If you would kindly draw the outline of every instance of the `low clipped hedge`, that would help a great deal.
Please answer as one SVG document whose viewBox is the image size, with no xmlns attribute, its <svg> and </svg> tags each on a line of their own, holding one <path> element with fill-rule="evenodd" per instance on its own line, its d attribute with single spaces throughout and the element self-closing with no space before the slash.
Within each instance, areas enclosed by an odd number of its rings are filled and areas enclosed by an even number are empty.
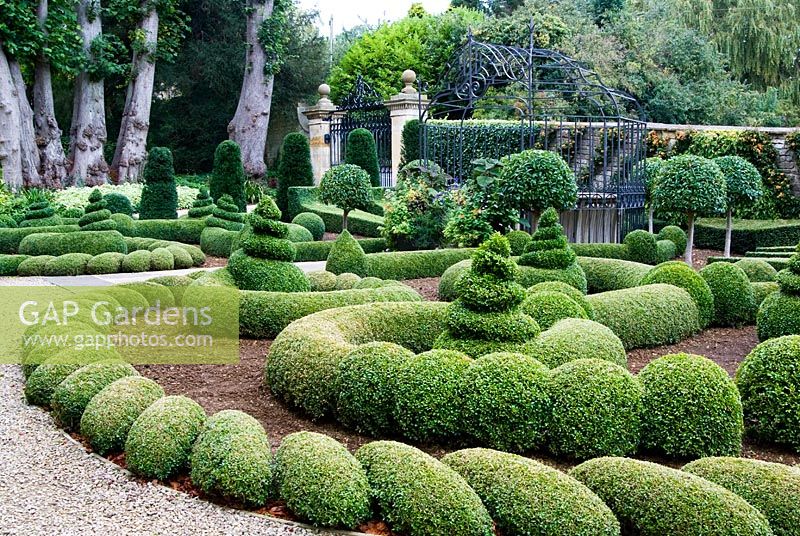
<svg viewBox="0 0 800 536">
<path fill-rule="evenodd" d="M 200 244 L 202 234 L 206 226 L 205 218 L 152 219 L 136 220 L 122 214 L 116 214 L 111 217 L 117 224 L 117 228 L 124 236 L 148 238 L 192 244 Z"/>
<path fill-rule="evenodd" d="M 357 451 L 356 456 L 366 471 L 375 501 L 388 525 L 393 531 L 414 536 L 492 536 L 493 530 L 491 518 L 480 498 L 461 476 L 448 466 L 414 447 L 390 441 L 376 441 L 363 446 Z"/>
<path fill-rule="evenodd" d="M 91 255 L 83 253 L 69 253 L 53 258 L 44 265 L 42 275 L 49 276 L 76 276 L 85 274 L 87 269 L 88 262 L 93 258 Z"/>
<path fill-rule="evenodd" d="M 785 257 L 762 257 L 758 256 L 748 257 L 743 257 L 744 258 L 763 261 L 770 265 L 777 271 L 779 271 L 787 268 L 789 264 L 789 259 L 791 255 L 787 253 Z M 712 256 L 707 258 L 707 263 L 710 264 L 722 262 L 735 263 L 742 259 L 742 257 L 729 257 Z"/>
<path fill-rule="evenodd" d="M 737 371 L 735 380 L 741 397 L 748 434 L 761 441 L 778 443 L 791 446 L 800 453 L 800 335 L 790 335 L 769 340 L 758 345 L 744 360 Z"/>
<path fill-rule="evenodd" d="M 357 345 L 375 341 L 393 342 L 416 352 L 429 350 L 445 326 L 447 304 L 431 302 L 378 303 L 345 307 L 311 314 L 293 322 L 278 335 L 270 348 L 265 370 L 266 385 L 280 398 L 314 418 L 332 414 L 338 399 L 337 387 L 340 362 L 348 356 Z"/>
<path fill-rule="evenodd" d="M 695 302 L 685 290 L 671 285 L 658 284 L 595 294 L 587 297 L 595 311 L 595 320 L 611 329 L 620 339 L 627 350 L 677 343 L 699 331 L 699 313 Z"/>
<path fill-rule="evenodd" d="M 384 279 L 402 280 L 435 277 L 440 277 L 450 267 L 459 262 L 471 257 L 475 250 L 468 248 L 461 249 L 447 249 L 423 251 L 410 251 L 367 254 L 367 275 Z"/>
<path fill-rule="evenodd" d="M 396 344 L 385 342 L 371 342 L 356 347 L 339 363 L 338 378 L 338 393 L 336 413 L 339 421 L 358 432 L 374 435 L 388 434 L 396 427 L 393 415 L 397 378 L 400 367 L 415 354 L 411 351 Z"/>
<path fill-rule="evenodd" d="M 637 287 L 653 267 L 649 265 L 624 260 L 601 258 L 578 257 L 577 261 L 586 275 L 587 284 L 589 293 L 598 293 Z"/>
<path fill-rule="evenodd" d="M 336 289 L 337 275 L 324 270 L 319 271 L 307 272 L 306 275 L 309 281 L 312 292 L 319 292 L 332 291 Z"/>
<path fill-rule="evenodd" d="M 189 461 L 193 445 L 206 423 L 206 414 L 202 407 L 191 399 L 181 396 L 168 396 L 158 400 L 148 407 L 134 422 L 129 432 L 125 446 L 127 468 L 134 473 L 145 478 L 155 478 L 163 480 L 186 467 Z"/>
<path fill-rule="evenodd" d="M 774 293 L 778 292 L 780 289 L 779 285 L 775 282 L 759 282 L 751 284 L 754 294 L 756 304 L 759 308 L 768 297 Z M 796 305 L 800 306 L 800 302 Z M 759 314 L 761 313 L 759 309 Z"/>
<path fill-rule="evenodd" d="M 81 351 L 66 349 L 51 357 L 47 357 L 38 364 L 29 357 L 23 360 L 27 378 L 24 393 L 27 402 L 34 405 L 49 406 L 51 402 L 51 397 L 58 386 L 71 374 L 86 365 L 96 361 L 118 357 L 116 352 L 102 350 L 98 351 L 94 350 Z M 56 326 L 53 334 L 64 334 L 63 326 Z M 43 331 L 40 336 L 48 336 Z"/>
<path fill-rule="evenodd" d="M 137 371 L 128 363 L 121 361 L 101 361 L 85 365 L 72 373 L 63 380 L 53 392 L 51 399 L 51 407 L 53 411 L 53 417 L 60 426 L 68 430 L 78 430 L 85 409 L 93 397 L 110 384 L 123 377 L 139 375 Z"/>
<path fill-rule="evenodd" d="M 546 366 L 526 355 L 507 353 L 496 353 L 483 356 L 473 361 L 462 375 L 460 391 L 462 399 L 463 429 L 480 444 L 505 451 L 526 452 L 543 446 L 552 414 L 552 404 L 548 387 L 549 371 Z"/>
<path fill-rule="evenodd" d="M 22 277 L 31 276 L 40 276 L 44 274 L 44 270 L 47 263 L 57 258 L 49 255 L 42 255 L 40 256 L 28 257 L 19 264 L 17 270 L 17 275 Z"/>
<path fill-rule="evenodd" d="M 778 273 L 776 269 L 766 261 L 758 258 L 748 258 L 746 257 L 735 262 L 734 265 L 742 269 L 748 277 L 751 282 L 771 282 L 775 281 Z"/>
<path fill-rule="evenodd" d="M 297 215 L 304 212 L 314 213 L 321 217 L 324 222 L 326 231 L 336 233 L 342 232 L 342 209 L 321 203 L 319 199 L 319 187 L 290 187 L 288 194 L 288 217 L 293 218 Z M 359 210 L 353 210 L 348 215 L 348 229 L 351 233 L 367 237 L 381 237 L 380 229 L 384 223 L 383 217 L 372 213 Z M 382 199 L 383 193 L 383 188 L 373 188 L 373 195 Z M 380 207 L 376 206 L 375 212 L 380 212 Z"/>
<path fill-rule="evenodd" d="M 18 266 L 24 261 L 30 258 L 28 255 L 12 255 L 0 254 L 0 276 L 16 276 L 18 273 Z"/>
<path fill-rule="evenodd" d="M 533 342 L 529 354 L 549 367 L 554 368 L 572 361 L 591 358 L 607 361 L 618 365 L 627 369 L 627 354 L 621 340 L 614 333 L 611 329 L 595 321 L 585 319 L 569 318 L 555 323 L 551 328 L 543 332 Z"/>
<path fill-rule="evenodd" d="M 51 234 L 61 234 L 78 232 L 81 228 L 77 225 L 67 225 L 39 227 L 15 228 L 0 228 L 0 253 L 5 254 L 14 254 L 18 253 L 20 244 L 24 238 L 30 235 L 46 233 Z"/>
<path fill-rule="evenodd" d="M 117 231 L 82 231 L 78 233 L 57 233 L 53 232 L 32 234 L 23 238 L 19 245 L 19 253 L 32 256 L 41 255 L 49 255 L 58 256 L 70 253 L 83 253 L 93 255 L 109 252 L 127 253 L 127 247 L 123 236 Z"/>
<path fill-rule="evenodd" d="M 562 293 L 568 296 L 580 305 L 589 319 L 593 319 L 594 311 L 591 305 L 586 298 L 585 294 L 576 288 L 568 284 L 561 281 L 549 281 L 536 284 L 527 289 L 528 294 L 534 293 L 540 291 L 549 291 Z"/>
<path fill-rule="evenodd" d="M 755 297 L 749 280 L 746 273 L 736 265 L 727 263 L 712 263 L 701 269 L 700 274 L 708 284 L 714 297 L 714 305 L 715 311 L 713 323 L 719 326 L 728 326 L 737 327 L 751 323 L 755 320 L 756 308 Z"/>
<path fill-rule="evenodd" d="M 781 463 L 772 463 L 751 459 L 717 457 L 697 460 L 683 467 L 683 471 L 693 474 L 719 485 L 741 497 L 761 512 L 767 518 L 775 536 L 800 536 L 800 473 Z"/>
<path fill-rule="evenodd" d="M 317 526 L 339 528 L 356 528 L 368 519 L 371 513 L 371 492 L 366 473 L 357 459 L 340 443 L 332 438 L 321 434 L 304 431 L 291 434 L 284 438 L 276 453 L 276 485 L 280 498 L 284 500 L 291 511 L 301 519 Z"/>
<path fill-rule="evenodd" d="M 723 369 L 705 357 L 686 354 L 673 354 L 653 360 L 637 375 L 644 388 L 642 420 L 642 447 L 675 457 L 695 457 L 739 454 L 744 430 L 742 404 L 735 384 Z"/>
<path fill-rule="evenodd" d="M 466 449 L 446 455 L 442 461 L 462 476 L 483 502 L 502 534 L 510 536 L 540 534 L 552 536 L 613 536 L 621 534 L 619 523 L 609 508 L 590 490 L 572 477 L 538 462 L 521 456 L 485 449 Z"/>
<path fill-rule="evenodd" d="M 800 220 L 737 220 L 733 222 L 731 250 L 736 253 L 743 253 L 765 247 L 778 246 L 783 246 L 800 242 Z M 694 242 L 696 247 L 709 249 L 724 250 L 726 226 L 726 220 L 722 218 L 716 219 L 700 219 L 696 222 Z"/>
<path fill-rule="evenodd" d="M 273 475 L 271 450 L 267 435 L 260 423 L 250 415 L 237 410 L 225 410 L 217 413 L 208 419 L 202 431 L 198 436 L 191 451 L 191 478 L 193 483 L 206 494 L 224 498 L 248 506 L 257 506 L 264 505 L 269 497 Z"/>
<path fill-rule="evenodd" d="M 583 483 L 603 500 L 616 516 L 628 534 L 635 534 L 643 536 L 695 536 L 699 534 L 706 536 L 769 536 L 773 534 L 766 517 L 739 496 L 714 483 L 694 475 L 653 463 L 624 458 L 609 457 L 590 460 L 572 469 L 569 474 Z"/>
<path fill-rule="evenodd" d="M 704 329 L 714 320 L 715 309 L 714 296 L 708 282 L 683 261 L 670 261 L 657 265 L 641 280 L 640 285 L 663 284 L 670 284 L 686 290 L 692 298 L 697 306 L 699 314 L 700 328 Z"/>
<path fill-rule="evenodd" d="M 153 253 L 148 250 L 137 250 L 125 255 L 121 263 L 121 271 L 134 273 L 150 271 L 153 257 Z"/>
<path fill-rule="evenodd" d="M 86 268 L 86 272 L 93 275 L 118 273 L 122 269 L 122 264 L 125 254 L 117 252 L 108 252 L 92 257 L 87 263 Z"/>
<path fill-rule="evenodd" d="M 627 455 L 635 452 L 639 444 L 641 427 L 639 416 L 642 410 L 642 388 L 638 380 L 624 368 L 609 362 L 596 359 L 579 359 L 565 364 L 553 370 L 549 387 L 554 410 L 548 432 L 550 449 L 554 454 L 571 458 L 584 459 L 604 455 Z"/>
<path fill-rule="evenodd" d="M 163 390 L 155 381 L 139 376 L 127 376 L 114 381 L 93 397 L 87 405 L 80 421 L 80 431 L 88 440 L 94 451 L 102 455 L 109 452 L 122 450 L 130 428 L 141 413 L 154 402 L 165 395 Z"/>
<path fill-rule="evenodd" d="M 217 257 L 229 257 L 233 250 L 233 246 L 234 240 L 238 239 L 239 231 L 229 231 L 219 227 L 206 227 L 202 232 L 200 238 L 200 247 L 203 252 L 209 255 Z"/>
<path fill-rule="evenodd" d="M 461 409 L 460 389 L 462 377 L 472 361 L 467 355 L 451 350 L 431 350 L 414 356 L 402 364 L 398 370 L 395 391 L 394 418 L 404 436 L 416 441 L 447 440 L 455 438 L 460 429 Z"/>
</svg>

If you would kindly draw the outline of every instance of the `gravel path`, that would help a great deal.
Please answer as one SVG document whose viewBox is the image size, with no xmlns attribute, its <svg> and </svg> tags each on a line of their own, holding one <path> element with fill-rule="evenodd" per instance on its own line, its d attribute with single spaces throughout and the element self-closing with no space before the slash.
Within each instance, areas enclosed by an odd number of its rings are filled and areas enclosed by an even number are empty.
<svg viewBox="0 0 800 536">
<path fill-rule="evenodd" d="M 306 530 L 301 527 L 221 507 L 152 483 L 142 484 L 130 478 L 121 470 L 87 453 L 63 434 L 54 424 L 48 413 L 25 404 L 22 395 L 23 378 L 19 366 L 0 365 L 0 490 L 0 535 L 219 535 L 261 534 L 266 535 L 329 536 L 333 533 Z"/>
</svg>

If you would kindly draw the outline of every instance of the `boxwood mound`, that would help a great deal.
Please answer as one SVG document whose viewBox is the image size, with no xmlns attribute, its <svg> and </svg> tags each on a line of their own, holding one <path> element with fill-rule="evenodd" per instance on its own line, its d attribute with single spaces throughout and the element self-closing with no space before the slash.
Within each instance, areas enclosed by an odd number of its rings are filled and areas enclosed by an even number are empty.
<svg viewBox="0 0 800 536">
<path fill-rule="evenodd" d="M 70 253 L 83 253 L 93 255 L 109 252 L 127 253 L 127 247 L 123 236 L 117 231 L 82 231 L 77 233 L 58 233 L 54 232 L 31 234 L 22 239 L 19 245 L 19 253 L 32 256 L 41 255 L 49 255 L 58 256 Z"/>
<path fill-rule="evenodd" d="M 618 365 L 627 369 L 627 355 L 621 340 L 614 333 L 611 329 L 597 322 L 584 319 L 570 318 L 559 321 L 533 341 L 529 354 L 549 367 L 554 368 L 574 360 L 591 358 L 604 360 Z"/>
<path fill-rule="evenodd" d="M 705 279 L 685 263 L 681 261 L 671 261 L 657 265 L 641 280 L 640 285 L 663 284 L 670 284 L 686 290 L 695 302 L 699 312 L 700 328 L 705 329 L 714 318 L 715 306 L 712 291 Z"/>
<path fill-rule="evenodd" d="M 586 275 L 589 293 L 598 293 L 635 287 L 641 284 L 642 279 L 654 268 L 650 265 L 623 260 L 602 258 L 579 257 L 577 260 Z"/>
<path fill-rule="evenodd" d="M 551 536 L 614 536 L 620 534 L 619 522 L 604 502 L 585 486 L 573 478 L 533 460 L 513 454 L 478 448 L 458 451 L 445 456 L 442 461 L 461 475 L 481 499 L 502 533 L 509 536 L 544 534 Z"/>
<path fill-rule="evenodd" d="M 653 463 L 624 458 L 598 458 L 583 463 L 571 470 L 569 474 L 586 485 L 608 505 L 628 534 L 635 534 L 643 536 L 769 536 L 773 534 L 765 516 L 737 495 L 716 484 L 697 476 Z"/>
<path fill-rule="evenodd" d="M 726 263 L 714 263 L 708 265 L 700 271 L 700 275 L 706 280 L 714 296 L 715 311 L 714 324 L 720 326 L 726 326 L 739 327 L 746 324 L 752 323 L 755 318 L 756 308 L 755 297 L 747 275 L 742 269 L 734 264 Z"/>
</svg>

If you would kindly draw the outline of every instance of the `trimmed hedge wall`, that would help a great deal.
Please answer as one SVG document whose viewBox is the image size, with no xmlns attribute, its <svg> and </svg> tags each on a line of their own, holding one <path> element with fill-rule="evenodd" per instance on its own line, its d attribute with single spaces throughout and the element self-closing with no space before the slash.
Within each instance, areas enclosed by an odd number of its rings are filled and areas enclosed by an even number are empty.
<svg viewBox="0 0 800 536">
<path fill-rule="evenodd" d="M 201 235 L 206 226 L 205 218 L 152 219 L 146 220 L 135 220 L 123 214 L 117 214 L 111 217 L 118 225 L 118 229 L 124 236 L 150 238 L 192 244 L 201 244 Z"/>
<path fill-rule="evenodd" d="M 69 253 L 84 253 L 92 255 L 97 255 L 108 252 L 114 252 L 127 253 L 127 247 L 123 235 L 116 231 L 83 231 L 78 233 L 40 233 L 28 235 L 22 239 L 19 245 L 19 253 L 32 256 L 45 255 L 59 256 Z"/>
<path fill-rule="evenodd" d="M 12 228 L 0 228 L 0 253 L 5 254 L 14 254 L 18 253 L 20 242 L 29 235 L 45 233 L 72 233 L 80 231 L 80 227 L 77 225 L 68 225 L 44 227 Z"/>
<path fill-rule="evenodd" d="M 595 293 L 626 289 L 638 286 L 653 267 L 651 265 L 616 259 L 582 257 L 578 257 L 577 261 L 586 275 L 587 284 L 589 293 Z"/>
<path fill-rule="evenodd" d="M 303 212 L 309 212 L 317 214 L 323 219 L 326 231 L 335 233 L 342 232 L 342 210 L 334 206 L 323 204 L 319 199 L 319 187 L 289 187 L 288 202 L 289 213 L 287 217 L 291 219 Z M 348 213 L 348 229 L 352 234 L 370 237 L 381 237 L 379 228 L 384 224 L 383 217 L 373 213 L 355 210 Z M 377 201 L 383 198 L 383 188 L 373 188 L 373 197 Z M 374 211 L 382 215 L 382 208 L 376 205 Z"/>
<path fill-rule="evenodd" d="M 786 253 L 786 256 L 777 258 L 771 257 L 744 257 L 750 260 L 761 260 L 767 263 L 778 271 L 788 268 L 790 255 Z M 709 264 L 721 262 L 735 263 L 743 259 L 743 257 L 735 257 L 726 258 L 719 256 L 712 256 L 707 259 L 707 263 Z"/>
<path fill-rule="evenodd" d="M 784 246 L 800 243 L 800 220 L 734 220 L 731 249 L 736 253 L 745 253 L 761 247 Z M 699 219 L 696 224 L 695 233 L 695 247 L 722 250 L 724 246 L 726 223 L 725 219 Z"/>
<path fill-rule="evenodd" d="M 470 248 L 462 249 L 448 249 L 421 251 L 412 251 L 377 253 L 367 255 L 367 275 L 384 279 L 400 280 L 421 278 L 440 277 L 448 268 L 457 263 L 471 257 L 475 250 Z"/>
<path fill-rule="evenodd" d="M 627 350 L 676 343 L 700 331 L 698 309 L 692 298 L 685 290 L 671 285 L 657 284 L 590 295 L 588 299 L 594 308 L 596 321 L 610 328 L 620 339 Z"/>
</svg>

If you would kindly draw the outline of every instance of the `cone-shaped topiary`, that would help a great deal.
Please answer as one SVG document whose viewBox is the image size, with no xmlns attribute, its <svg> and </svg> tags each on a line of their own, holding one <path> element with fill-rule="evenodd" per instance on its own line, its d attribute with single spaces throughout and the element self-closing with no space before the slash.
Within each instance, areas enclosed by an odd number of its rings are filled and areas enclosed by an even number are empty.
<svg viewBox="0 0 800 536">
<path fill-rule="evenodd" d="M 212 215 L 206 220 L 206 227 L 216 227 L 232 231 L 238 231 L 243 230 L 246 214 L 240 212 L 232 197 L 228 195 L 223 195 L 217 202 L 212 211 Z"/>
<path fill-rule="evenodd" d="M 539 221 L 539 227 L 532 237 L 532 241 L 527 247 L 525 252 L 520 258 L 520 264 L 545 269 L 565 269 L 575 262 L 576 255 L 568 243 L 562 227 L 559 223 L 557 212 L 551 208 L 544 212 Z"/>
<path fill-rule="evenodd" d="M 211 197 L 207 188 L 204 185 L 200 190 L 191 208 L 188 212 L 188 216 L 191 218 L 203 218 L 211 215 L 216 207 Z"/>
<path fill-rule="evenodd" d="M 335 274 L 352 273 L 363 277 L 367 275 L 367 257 L 362 247 L 352 236 L 346 229 L 339 236 L 333 245 L 328 256 L 326 264 L 326 270 Z"/>
<path fill-rule="evenodd" d="M 375 187 L 380 187 L 380 170 L 377 151 L 374 136 L 369 130 L 363 128 L 359 128 L 350 132 L 347 139 L 345 163 L 358 166 L 369 174 L 371 185 Z"/>
<path fill-rule="evenodd" d="M 95 188 L 90 195 L 89 200 L 89 204 L 85 209 L 84 215 L 80 218 L 78 223 L 82 231 L 99 231 L 116 230 L 117 226 L 115 221 L 111 219 L 112 213 L 107 208 L 107 202 L 100 190 Z"/>
<path fill-rule="evenodd" d="M 471 271 L 457 282 L 460 297 L 448 307 L 447 329 L 436 341 L 433 348 L 459 350 L 475 358 L 490 353 L 502 351 L 523 353 L 530 341 L 539 334 L 540 329 L 535 320 L 519 311 L 519 307 L 525 297 L 525 289 L 514 281 L 516 266 L 510 256 L 510 246 L 507 239 L 497 233 L 479 247 L 472 260 Z"/>
<path fill-rule="evenodd" d="M 758 336 L 761 341 L 777 337 L 789 335 L 800 335 L 800 245 L 798 245 L 796 252 L 791 258 L 787 268 L 777 273 L 777 280 L 780 290 L 768 296 L 763 302 L 758 311 L 757 320 Z"/>
<path fill-rule="evenodd" d="M 238 144 L 230 139 L 219 144 L 215 152 L 213 171 L 210 181 L 210 195 L 217 204 L 224 195 L 230 195 L 237 207 L 239 212 L 244 212 L 246 208 L 245 181 L 245 174 L 242 162 L 241 150 Z"/>
<path fill-rule="evenodd" d="M 310 291 L 309 281 L 301 270 L 292 264 L 296 253 L 295 247 L 286 237 L 289 231 L 288 226 L 280 221 L 281 212 L 270 197 L 263 197 L 254 212 L 248 215 L 246 219 L 248 224 L 241 236 L 239 249 L 232 254 L 229 260 L 228 268 L 240 289 L 280 292 L 305 292 Z"/>
<path fill-rule="evenodd" d="M 174 177 L 174 170 L 172 154 L 169 149 L 162 147 L 155 147 L 150 150 L 143 174 L 145 183 L 140 204 L 139 219 L 176 219 L 178 199 L 176 185 Z"/>
<path fill-rule="evenodd" d="M 291 186 L 313 186 L 313 171 L 311 163 L 309 140 L 306 135 L 298 132 L 293 132 L 286 135 L 283 141 L 278 169 L 278 186 L 276 202 L 279 208 L 283 213 L 288 213 L 288 191 Z"/>
<path fill-rule="evenodd" d="M 35 202 L 27 207 L 23 220 L 19 223 L 19 227 L 42 227 L 60 224 L 60 218 L 56 216 L 54 210 L 47 199 L 42 199 L 41 201 Z"/>
</svg>

